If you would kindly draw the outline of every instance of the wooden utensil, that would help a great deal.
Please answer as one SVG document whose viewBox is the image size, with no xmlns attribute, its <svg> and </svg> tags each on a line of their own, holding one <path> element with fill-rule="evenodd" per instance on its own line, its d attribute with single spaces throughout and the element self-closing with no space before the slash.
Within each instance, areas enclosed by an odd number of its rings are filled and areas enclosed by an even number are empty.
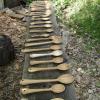
<svg viewBox="0 0 100 100">
<path fill-rule="evenodd" d="M 30 58 L 34 58 L 47 56 L 60 56 L 64 53 L 60 50 L 57 50 L 50 53 L 46 53 L 36 54 L 30 54 Z"/>
<path fill-rule="evenodd" d="M 50 24 L 46 24 L 42 25 L 30 25 L 29 28 L 50 28 L 54 27 Z"/>
<path fill-rule="evenodd" d="M 55 99 L 50 99 L 53 100 L 65 100 L 61 98 L 53 98 Z"/>
<path fill-rule="evenodd" d="M 52 60 L 40 61 L 33 61 L 35 60 L 31 61 L 33 60 L 30 61 L 30 65 L 40 64 L 51 63 L 61 63 L 65 60 L 61 57 L 55 57 L 57 58 L 53 58 Z"/>
<path fill-rule="evenodd" d="M 36 93 L 41 92 L 49 92 L 50 91 L 54 93 L 60 93 L 64 91 L 65 90 L 65 86 L 61 84 L 57 84 L 55 85 L 54 85 L 50 88 L 36 89 L 23 88 L 22 87 L 21 92 L 23 95 L 28 94 Z"/>
<path fill-rule="evenodd" d="M 39 38 L 44 37 L 45 38 L 50 36 L 50 34 L 41 34 L 37 35 L 31 35 L 32 38 Z"/>
<path fill-rule="evenodd" d="M 39 30 L 35 29 L 37 30 L 33 29 L 29 29 L 31 30 L 28 32 L 33 33 L 47 33 L 55 31 L 51 28 L 51 29 Z"/>
<path fill-rule="evenodd" d="M 60 39 L 56 39 L 56 40 L 49 41 L 47 42 L 43 42 L 39 41 L 39 43 L 25 43 L 25 47 L 36 46 L 44 45 L 51 44 L 60 44 L 62 41 Z"/>
<path fill-rule="evenodd" d="M 40 21 L 38 20 L 46 21 L 50 20 L 50 17 L 44 18 L 36 18 L 32 17 L 31 20 L 34 21 Z"/>
<path fill-rule="evenodd" d="M 40 38 L 36 39 L 30 38 L 25 41 L 27 42 L 32 42 L 37 41 L 50 40 L 55 40 L 60 39 L 61 41 L 61 36 L 58 36 L 54 35 L 46 38 Z"/>
<path fill-rule="evenodd" d="M 36 22 L 31 22 L 30 25 L 40 25 L 43 24 L 41 25 L 48 24 L 52 24 L 52 22 L 50 21 L 40 21 Z"/>
<path fill-rule="evenodd" d="M 22 49 L 23 54 L 24 53 L 28 53 L 38 51 L 46 51 L 53 50 L 57 50 L 61 49 L 61 46 L 59 45 L 55 45 L 51 46 L 47 48 L 35 49 L 27 49 L 29 48 L 25 49 Z"/>
<path fill-rule="evenodd" d="M 65 75 L 62 75 L 55 79 L 37 79 L 39 80 L 31 79 L 24 79 L 20 81 L 20 84 L 23 85 L 27 85 L 32 84 L 41 83 L 54 82 L 59 82 L 65 84 L 69 84 L 73 82 L 74 81 L 74 77 L 72 75 L 68 74 L 63 74 Z"/>
<path fill-rule="evenodd" d="M 28 72 L 35 73 L 33 72 L 46 71 L 57 70 L 64 71 L 68 70 L 70 68 L 69 65 L 70 64 L 64 64 L 66 63 L 62 64 L 61 64 L 55 67 L 43 67 L 45 68 L 41 67 L 43 68 L 39 67 L 35 68 L 36 67 L 28 68 Z"/>
</svg>

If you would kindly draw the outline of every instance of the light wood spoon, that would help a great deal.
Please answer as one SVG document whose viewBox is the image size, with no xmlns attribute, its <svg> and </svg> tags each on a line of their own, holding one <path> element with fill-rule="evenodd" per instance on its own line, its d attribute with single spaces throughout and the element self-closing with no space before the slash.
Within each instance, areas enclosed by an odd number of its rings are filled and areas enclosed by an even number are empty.
<svg viewBox="0 0 100 100">
<path fill-rule="evenodd" d="M 53 50 L 57 50 L 61 49 L 61 46 L 59 45 L 55 45 L 51 46 L 47 48 L 35 49 L 27 49 L 29 48 L 25 49 L 20 50 L 24 53 L 29 53 L 37 51 L 46 51 Z"/>
<path fill-rule="evenodd" d="M 28 27 L 30 28 L 50 28 L 54 27 L 50 24 L 46 24 L 44 25 L 32 25 Z"/>
<path fill-rule="evenodd" d="M 31 38 L 26 40 L 26 42 L 32 42 L 37 41 L 50 40 L 55 40 L 60 39 L 61 41 L 61 36 L 58 36 L 54 35 L 46 38 L 39 38 L 35 39 Z"/>
<path fill-rule="evenodd" d="M 64 92 L 65 88 L 65 86 L 61 84 L 57 84 L 55 85 L 54 85 L 50 88 L 36 89 L 23 88 L 22 87 L 21 92 L 23 95 L 28 94 L 36 93 L 41 92 L 49 92 L 50 91 L 54 93 L 59 93 Z"/>
<path fill-rule="evenodd" d="M 65 100 L 61 98 L 53 98 L 55 99 L 50 99 L 53 100 Z"/>
<path fill-rule="evenodd" d="M 27 85 L 31 84 L 42 83 L 55 82 L 59 82 L 65 84 L 69 84 L 73 82 L 74 81 L 74 77 L 72 75 L 68 74 L 63 74 L 65 75 L 62 75 L 55 79 L 36 79 L 38 80 L 34 79 L 24 79 L 20 81 L 20 84 L 23 85 Z"/>
<path fill-rule="evenodd" d="M 43 25 L 48 24 L 52 24 L 52 22 L 50 21 L 40 21 L 36 22 L 31 22 L 30 25 L 38 25 L 42 24 Z"/>
<path fill-rule="evenodd" d="M 53 58 L 52 60 L 40 61 L 36 61 L 32 60 L 30 61 L 30 65 L 40 64 L 51 63 L 58 63 L 58 64 L 63 62 L 65 60 L 61 57 L 55 57 L 57 58 Z"/>
<path fill-rule="evenodd" d="M 47 56 L 60 56 L 64 53 L 60 50 L 55 50 L 57 51 L 52 51 L 51 53 L 47 53 L 35 54 L 31 53 L 33 54 L 30 54 L 30 58 L 34 58 Z"/>
<path fill-rule="evenodd" d="M 55 31 L 51 28 L 51 29 L 38 30 L 39 29 L 30 29 L 30 31 L 28 32 L 33 33 L 47 33 Z"/>
<path fill-rule="evenodd" d="M 25 47 L 36 46 L 44 45 L 51 44 L 60 44 L 62 41 L 60 39 L 56 39 L 56 40 L 49 41 L 47 42 L 43 42 L 39 41 L 39 43 L 25 43 Z"/>
<path fill-rule="evenodd" d="M 70 64 L 64 64 L 66 63 L 62 64 L 61 64 L 55 67 L 43 67 L 45 68 L 41 67 L 43 68 L 39 67 L 35 68 L 34 67 L 30 68 L 28 68 L 28 72 L 35 73 L 33 72 L 46 71 L 57 70 L 64 71 L 68 70 L 70 68 L 69 65 Z"/>
<path fill-rule="evenodd" d="M 44 18 L 36 18 L 32 17 L 31 20 L 34 21 L 40 21 L 38 20 L 46 21 L 50 20 L 50 17 Z"/>
<path fill-rule="evenodd" d="M 41 37 L 45 38 L 50 36 L 50 34 L 41 34 L 37 35 L 38 34 L 34 35 L 31 35 L 32 38 L 41 38 Z"/>
</svg>

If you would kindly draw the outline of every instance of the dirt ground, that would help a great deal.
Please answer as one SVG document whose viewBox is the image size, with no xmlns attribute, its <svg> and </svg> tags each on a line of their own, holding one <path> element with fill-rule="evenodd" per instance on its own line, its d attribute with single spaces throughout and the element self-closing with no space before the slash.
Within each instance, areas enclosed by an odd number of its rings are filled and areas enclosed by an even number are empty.
<svg viewBox="0 0 100 100">
<path fill-rule="evenodd" d="M 25 38 L 25 32 L 26 30 L 25 23 L 20 20 L 12 18 L 7 15 L 3 13 L 0 13 L 0 34 L 4 34 L 9 36 L 11 39 L 15 47 L 16 53 L 16 57 L 15 61 L 10 64 L 11 65 L 5 66 L 0 67 L 0 100 L 20 100 L 20 96 L 19 91 L 20 88 L 19 81 L 21 78 L 23 66 L 22 67 L 24 55 L 20 52 L 22 47 L 23 47 L 24 42 Z"/>
</svg>

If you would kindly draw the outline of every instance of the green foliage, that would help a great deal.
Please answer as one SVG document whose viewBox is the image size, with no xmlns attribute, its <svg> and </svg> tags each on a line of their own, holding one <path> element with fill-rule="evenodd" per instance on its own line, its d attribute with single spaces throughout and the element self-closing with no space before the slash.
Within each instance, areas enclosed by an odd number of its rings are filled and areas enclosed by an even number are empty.
<svg viewBox="0 0 100 100">
<path fill-rule="evenodd" d="M 57 7 L 57 16 L 65 22 L 67 22 L 67 25 L 73 28 L 75 28 L 73 29 L 77 31 L 76 32 L 82 36 L 88 36 L 92 39 L 97 43 L 99 42 L 100 44 L 100 0 L 87 0 L 86 6 L 85 4 L 82 8 L 81 8 L 79 12 L 71 16 L 72 17 L 68 20 L 63 19 L 63 14 L 64 16 L 63 9 L 67 8 L 67 6 L 69 6 L 73 3 L 71 2 L 75 2 L 79 0 L 54 0 L 55 3 Z M 80 0 L 81 1 L 83 2 L 84 1 Z"/>
<path fill-rule="evenodd" d="M 27 0 L 27 4 L 29 4 L 33 1 L 35 0 Z"/>
</svg>

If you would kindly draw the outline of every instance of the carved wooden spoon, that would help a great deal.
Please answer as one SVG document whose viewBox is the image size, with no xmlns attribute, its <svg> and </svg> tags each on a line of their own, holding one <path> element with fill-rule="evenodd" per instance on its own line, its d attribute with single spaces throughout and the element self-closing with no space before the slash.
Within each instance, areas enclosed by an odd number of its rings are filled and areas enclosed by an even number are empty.
<svg viewBox="0 0 100 100">
<path fill-rule="evenodd" d="M 37 35 L 31 35 L 32 38 L 41 38 L 41 37 L 45 38 L 50 36 L 50 34 L 41 34 Z"/>
<path fill-rule="evenodd" d="M 55 99 L 50 99 L 53 100 L 65 100 L 61 98 L 53 98 Z"/>
<path fill-rule="evenodd" d="M 28 53 L 38 51 L 46 51 L 53 50 L 57 50 L 61 49 L 61 46 L 59 45 L 54 45 L 52 46 L 47 48 L 35 49 L 27 49 L 29 48 L 25 49 L 22 49 L 23 54 L 24 53 Z"/>
<path fill-rule="evenodd" d="M 42 57 L 47 56 L 60 56 L 64 53 L 60 50 L 55 50 L 57 51 L 52 51 L 51 53 L 47 53 L 35 54 L 30 54 L 30 58 Z"/>
<path fill-rule="evenodd" d="M 51 44 L 60 44 L 62 41 L 59 39 L 55 39 L 57 40 L 54 40 L 46 42 L 34 43 L 25 43 L 25 47 L 36 46 L 44 45 Z"/>
<path fill-rule="evenodd" d="M 55 79 L 36 79 L 38 80 L 32 79 L 24 79 L 20 81 L 20 84 L 23 85 L 27 85 L 32 84 L 41 83 L 54 82 L 59 82 L 65 84 L 69 84 L 73 82 L 74 81 L 74 77 L 72 75 L 68 74 L 63 74 L 65 75 L 62 75 Z"/>
<path fill-rule="evenodd" d="M 55 40 L 60 39 L 61 41 L 61 36 L 56 36 L 55 35 L 45 38 L 39 38 L 35 39 L 31 38 L 26 40 L 26 42 L 32 42 L 37 41 L 50 40 Z"/>
<path fill-rule="evenodd" d="M 50 24 L 47 24 L 43 25 L 30 25 L 29 28 L 52 28 L 52 25 Z"/>
<path fill-rule="evenodd" d="M 49 92 L 50 91 L 54 93 L 60 93 L 64 91 L 65 90 L 65 86 L 61 84 L 57 84 L 55 85 L 54 85 L 50 88 L 36 89 L 23 88 L 22 87 L 21 92 L 23 95 L 28 94 L 36 93 L 41 92 Z"/>
<path fill-rule="evenodd" d="M 43 21 L 47 21 L 51 19 L 49 17 L 45 18 L 36 18 L 32 17 L 31 20 L 34 21 L 42 20 Z"/>
<path fill-rule="evenodd" d="M 45 68 L 41 67 L 43 68 L 37 67 L 38 68 L 31 67 L 33 68 L 28 68 L 28 72 L 34 73 L 33 72 L 46 71 L 57 70 L 64 71 L 69 69 L 70 68 L 69 65 L 64 63 L 65 64 L 61 64 L 55 67 L 43 67 Z"/>
<path fill-rule="evenodd" d="M 47 33 L 55 31 L 51 28 L 51 29 L 40 30 L 36 29 L 30 29 L 30 31 L 28 32 L 33 33 Z"/>
<path fill-rule="evenodd" d="M 40 25 L 43 24 L 41 25 L 48 24 L 52 24 L 52 22 L 50 21 L 40 21 L 36 22 L 31 22 L 30 25 Z"/>
<path fill-rule="evenodd" d="M 30 65 L 40 64 L 51 63 L 61 63 L 65 60 L 61 57 L 55 57 L 57 58 L 53 58 L 52 60 L 40 61 L 33 61 L 35 60 L 31 61 L 33 60 L 30 61 Z"/>
</svg>

